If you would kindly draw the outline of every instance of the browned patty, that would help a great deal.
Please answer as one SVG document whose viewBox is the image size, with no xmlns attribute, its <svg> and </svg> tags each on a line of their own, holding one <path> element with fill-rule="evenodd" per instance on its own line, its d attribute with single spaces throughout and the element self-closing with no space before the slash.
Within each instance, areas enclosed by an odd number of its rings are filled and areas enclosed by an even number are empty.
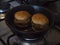
<svg viewBox="0 0 60 45">
<path fill-rule="evenodd" d="M 25 23 L 26 22 L 27 23 L 29 16 L 30 18 L 30 13 L 29 13 L 26 11 L 19 11 L 15 13 L 15 22 L 18 23 Z"/>
<path fill-rule="evenodd" d="M 32 17 L 32 22 L 35 24 L 44 25 L 48 24 L 49 20 L 48 19 L 44 14 L 36 13 L 38 14 L 34 14 Z"/>
</svg>

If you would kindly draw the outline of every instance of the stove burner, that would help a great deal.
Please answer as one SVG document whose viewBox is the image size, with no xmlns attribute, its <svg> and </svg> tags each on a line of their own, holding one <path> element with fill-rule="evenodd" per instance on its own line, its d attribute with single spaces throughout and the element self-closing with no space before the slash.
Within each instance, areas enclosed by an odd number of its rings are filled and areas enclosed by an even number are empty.
<svg viewBox="0 0 60 45">
<path fill-rule="evenodd" d="M 20 41 L 22 42 L 19 41 L 21 43 L 18 43 L 18 41 L 17 42 L 13 42 L 13 45 L 27 45 L 27 42 L 24 42 Z M 15 36 L 17 35 L 14 34 L 12 35 L 10 35 L 7 40 L 7 45 L 10 45 L 10 39 Z M 44 38 L 43 37 L 44 43 L 43 45 L 48 45 L 48 43 L 46 39 Z M 29 42 L 28 44 L 30 44 Z M 35 43 L 35 42 L 34 41 L 34 43 Z"/>
</svg>

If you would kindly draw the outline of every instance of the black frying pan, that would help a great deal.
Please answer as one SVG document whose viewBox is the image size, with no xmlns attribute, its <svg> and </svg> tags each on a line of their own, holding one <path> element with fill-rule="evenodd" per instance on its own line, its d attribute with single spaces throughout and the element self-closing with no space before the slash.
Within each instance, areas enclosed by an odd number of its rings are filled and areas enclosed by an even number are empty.
<svg viewBox="0 0 60 45">
<path fill-rule="evenodd" d="M 9 12 L 7 14 L 5 19 L 6 23 L 9 27 L 13 33 L 14 33 L 21 39 L 30 41 L 35 40 L 39 38 L 42 38 L 47 32 L 54 24 L 54 14 L 49 10 L 43 7 L 35 5 L 23 5 L 16 7 L 11 10 L 9 10 Z M 21 31 L 22 29 L 21 28 L 17 28 L 14 24 L 13 19 L 14 21 L 14 16 L 15 12 L 19 11 L 23 11 L 21 10 L 25 10 L 32 14 L 32 15 L 36 13 L 42 13 L 46 15 L 44 16 L 47 16 L 49 20 L 49 24 L 47 28 L 46 29 L 46 30 L 39 32 L 35 32 L 23 33 L 25 32 Z M 31 28 L 30 27 L 30 29 L 31 29 Z"/>
</svg>

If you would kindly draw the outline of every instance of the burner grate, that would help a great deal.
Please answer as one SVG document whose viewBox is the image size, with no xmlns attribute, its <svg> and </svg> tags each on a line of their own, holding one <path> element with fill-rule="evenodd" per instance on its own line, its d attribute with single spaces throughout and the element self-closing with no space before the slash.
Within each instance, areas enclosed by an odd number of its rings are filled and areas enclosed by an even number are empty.
<svg viewBox="0 0 60 45">
<path fill-rule="evenodd" d="M 1 37 L 0 40 L 1 41 L 3 45 L 7 45 L 6 44 L 2 39 Z"/>
</svg>

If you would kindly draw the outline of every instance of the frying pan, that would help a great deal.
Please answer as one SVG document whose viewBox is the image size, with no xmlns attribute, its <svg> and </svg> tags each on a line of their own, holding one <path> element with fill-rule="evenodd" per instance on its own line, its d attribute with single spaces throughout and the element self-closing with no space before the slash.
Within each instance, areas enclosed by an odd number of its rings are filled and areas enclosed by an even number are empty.
<svg viewBox="0 0 60 45">
<path fill-rule="evenodd" d="M 52 27 L 54 24 L 54 14 L 49 10 L 43 7 L 36 5 L 21 5 L 19 6 L 14 8 L 8 11 L 7 15 L 6 16 L 5 21 L 6 23 L 13 33 L 17 35 L 20 39 L 28 41 L 33 41 L 38 39 L 43 38 L 43 37 L 47 32 L 51 27 L 52 29 Z M 14 20 L 14 16 L 15 12 L 20 11 L 24 10 L 27 11 L 32 15 L 36 13 L 41 13 L 45 14 L 45 17 L 46 15 L 49 20 L 49 23 L 47 28 L 43 31 L 37 32 L 30 32 L 26 33 L 20 30 L 22 30 L 22 29 L 15 26 L 13 20 Z M 30 27 L 30 29 L 31 29 L 31 28 Z"/>
</svg>

